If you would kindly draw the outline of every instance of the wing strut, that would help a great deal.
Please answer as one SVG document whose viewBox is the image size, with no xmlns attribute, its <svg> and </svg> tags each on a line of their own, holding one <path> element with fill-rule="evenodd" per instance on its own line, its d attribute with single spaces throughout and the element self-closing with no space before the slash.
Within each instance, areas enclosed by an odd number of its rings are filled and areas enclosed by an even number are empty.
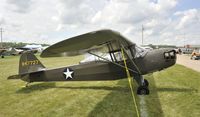
<svg viewBox="0 0 200 117">
<path fill-rule="evenodd" d="M 138 108 L 136 101 L 136 100 L 133 90 L 133 80 L 130 75 L 130 73 L 128 69 L 124 54 L 124 51 L 122 47 L 121 49 L 122 55 L 125 67 L 125 68 L 127 75 L 129 84 L 131 91 L 132 96 L 135 108 L 137 115 L 137 117 L 141 117 L 140 116 Z"/>
<path fill-rule="evenodd" d="M 120 44 L 122 49 L 125 51 L 123 51 L 131 62 L 134 67 L 136 68 L 137 72 L 137 74 L 141 74 L 141 71 L 140 70 L 135 63 L 131 58 L 127 52 L 126 51 L 125 47 L 121 44 Z"/>
</svg>

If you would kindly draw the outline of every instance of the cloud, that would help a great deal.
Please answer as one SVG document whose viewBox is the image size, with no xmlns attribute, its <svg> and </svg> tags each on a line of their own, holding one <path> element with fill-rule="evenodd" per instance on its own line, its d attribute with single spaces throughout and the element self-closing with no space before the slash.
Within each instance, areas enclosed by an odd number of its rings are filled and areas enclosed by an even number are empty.
<svg viewBox="0 0 200 117">
<path fill-rule="evenodd" d="M 10 7 L 12 7 L 12 10 L 20 13 L 25 13 L 29 12 L 30 8 L 31 10 L 31 5 L 34 3 L 30 0 L 7 0 L 8 4 L 10 4 L 9 8 Z"/>
<path fill-rule="evenodd" d="M 196 9 L 190 9 L 185 11 L 180 12 L 180 11 L 175 13 L 175 15 L 181 17 L 180 20 L 180 22 L 178 24 L 177 29 L 186 28 L 190 27 L 191 26 L 195 26 L 190 24 L 193 24 L 200 25 L 200 22 L 198 17 L 200 16 L 200 11 L 199 11 Z"/>
<path fill-rule="evenodd" d="M 60 5 L 59 3 L 56 7 L 58 12 L 59 12 L 59 16 L 58 17 L 60 20 L 62 24 L 73 25 L 79 25 L 87 23 L 90 23 L 92 17 L 94 16 L 95 12 L 95 8 L 90 6 L 91 4 L 92 6 L 93 1 L 91 0 L 78 0 L 80 1 L 72 0 L 61 0 Z"/>
<path fill-rule="evenodd" d="M 6 23 L 5 19 L 1 16 L 0 17 L 0 26 L 6 24 Z"/>
<path fill-rule="evenodd" d="M 103 0 L 99 1 L 89 0 L 51 0 L 53 1 L 45 0 L 36 1 L 30 0 L 10 0 L 4 1 L 0 5 L 0 10 L 1 14 L 0 19 L 0 23 L 2 23 L 5 31 L 5 39 L 8 41 L 14 41 L 33 42 L 54 43 L 67 38 L 91 31 L 96 30 L 103 29 L 101 28 L 112 29 L 118 31 L 134 42 L 140 44 L 141 44 L 141 26 L 144 25 L 144 40 L 145 44 L 183 44 L 182 39 L 184 32 L 187 38 L 187 42 L 192 44 L 195 42 L 200 43 L 198 39 L 198 33 L 200 32 L 199 26 L 200 10 L 195 8 L 182 11 L 177 11 L 176 6 L 182 1 L 174 0 Z M 194 32 L 197 36 L 193 37 Z M 191 42 L 191 39 L 196 40 Z"/>
<path fill-rule="evenodd" d="M 155 38 L 158 39 L 158 38 L 162 38 L 163 39 L 162 43 L 164 40 L 161 34 L 169 29 L 166 28 L 169 27 L 169 23 L 171 25 L 173 21 L 172 20 L 171 16 L 173 15 L 173 10 L 176 6 L 178 2 L 176 1 L 178 0 L 172 0 L 162 1 L 160 0 L 156 2 L 154 1 L 143 0 L 137 1 L 130 0 L 122 1 L 117 0 L 113 0 L 106 4 L 105 6 L 102 10 L 98 11 L 94 17 L 93 16 L 92 22 L 97 24 L 106 25 L 115 29 L 123 33 L 128 37 L 132 39 L 133 42 L 140 43 L 141 41 L 141 26 L 144 25 L 145 31 L 144 33 L 146 38 L 146 43 L 154 43 L 156 41 L 151 41 Z M 132 27 L 134 26 L 135 28 Z"/>
</svg>

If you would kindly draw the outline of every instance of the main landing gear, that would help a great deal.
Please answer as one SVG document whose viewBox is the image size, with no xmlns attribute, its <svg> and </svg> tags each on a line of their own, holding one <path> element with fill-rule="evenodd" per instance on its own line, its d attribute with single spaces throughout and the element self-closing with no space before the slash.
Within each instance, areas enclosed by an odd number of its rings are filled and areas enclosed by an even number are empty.
<svg viewBox="0 0 200 117">
<path fill-rule="evenodd" d="M 138 87 L 137 92 L 138 95 L 149 95 L 149 89 L 148 88 L 149 84 L 147 80 L 145 78 L 141 86 Z"/>
<path fill-rule="evenodd" d="M 137 90 L 137 94 L 140 95 L 149 95 L 150 92 L 148 86 L 149 86 L 149 82 L 145 79 L 144 79 L 142 75 L 138 74 L 134 74 L 134 77 L 139 86 Z"/>
</svg>

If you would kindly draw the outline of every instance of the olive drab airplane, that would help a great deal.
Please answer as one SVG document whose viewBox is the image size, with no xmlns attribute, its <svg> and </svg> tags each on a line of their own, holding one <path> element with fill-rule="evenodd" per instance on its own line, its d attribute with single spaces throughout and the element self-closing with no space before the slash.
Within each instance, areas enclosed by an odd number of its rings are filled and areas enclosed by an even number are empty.
<svg viewBox="0 0 200 117">
<path fill-rule="evenodd" d="M 27 52 L 22 54 L 20 59 L 19 66 L 19 73 L 20 74 L 8 77 L 8 79 L 20 79 L 25 81 L 29 83 L 36 82 L 59 81 L 98 81 L 115 80 L 120 79 L 127 78 L 125 67 L 125 62 L 126 62 L 128 71 L 133 78 L 137 82 L 138 86 L 137 90 L 137 94 L 142 95 L 148 95 L 149 91 L 148 86 L 149 84 L 147 80 L 143 78 L 143 75 L 168 68 L 176 63 L 176 55 L 174 49 L 159 49 L 148 51 L 141 48 L 121 35 L 120 33 L 110 30 L 101 30 L 97 31 L 91 32 L 85 34 L 70 38 L 57 43 L 49 47 L 42 52 L 40 56 L 43 57 L 50 57 L 71 56 L 80 55 L 88 53 L 100 59 L 97 59 L 92 61 L 82 62 L 76 65 L 68 66 L 60 68 L 52 69 L 46 69 L 44 65 L 31 53 Z M 124 63 L 123 57 L 125 61 Z"/>
</svg>

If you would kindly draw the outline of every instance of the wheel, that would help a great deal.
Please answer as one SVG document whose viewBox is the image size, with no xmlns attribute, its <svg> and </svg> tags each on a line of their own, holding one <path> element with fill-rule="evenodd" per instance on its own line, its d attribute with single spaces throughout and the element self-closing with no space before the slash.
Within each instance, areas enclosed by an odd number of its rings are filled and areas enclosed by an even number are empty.
<svg viewBox="0 0 200 117">
<path fill-rule="evenodd" d="M 197 58 L 198 57 L 194 56 L 193 55 L 192 60 L 197 60 Z"/>
<path fill-rule="evenodd" d="M 147 87 L 149 86 L 149 82 L 145 79 L 144 80 L 144 84 L 143 85 Z"/>
<path fill-rule="evenodd" d="M 5 58 L 4 57 L 2 54 L 1 58 Z"/>
<path fill-rule="evenodd" d="M 148 87 L 144 86 L 140 86 L 139 88 L 138 86 L 137 93 L 139 95 L 149 95 L 149 91 Z"/>
<path fill-rule="evenodd" d="M 149 91 L 148 87 L 144 86 L 140 86 L 139 88 L 138 86 L 137 93 L 139 95 L 149 95 Z"/>
</svg>

